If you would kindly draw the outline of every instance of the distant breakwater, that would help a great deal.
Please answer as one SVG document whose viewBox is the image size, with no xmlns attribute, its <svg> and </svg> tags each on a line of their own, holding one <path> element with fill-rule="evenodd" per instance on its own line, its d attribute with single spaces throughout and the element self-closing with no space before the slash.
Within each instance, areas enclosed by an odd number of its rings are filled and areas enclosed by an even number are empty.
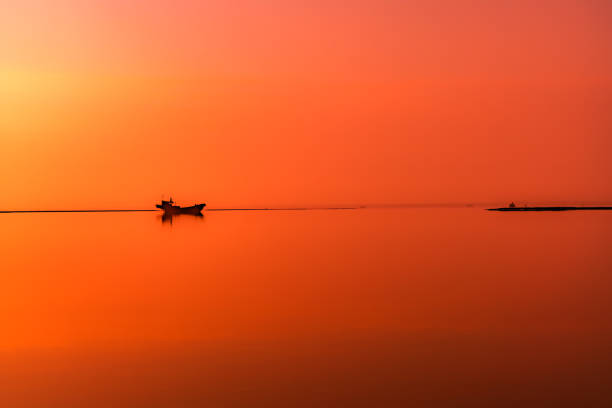
<svg viewBox="0 0 612 408">
<path fill-rule="evenodd" d="M 605 207 L 607 206 L 599 207 L 586 207 L 564 206 L 557 206 L 555 207 L 512 207 L 490 208 L 486 210 L 491 211 L 551 211 L 565 211 L 588 210 L 612 210 L 612 207 Z"/>
</svg>

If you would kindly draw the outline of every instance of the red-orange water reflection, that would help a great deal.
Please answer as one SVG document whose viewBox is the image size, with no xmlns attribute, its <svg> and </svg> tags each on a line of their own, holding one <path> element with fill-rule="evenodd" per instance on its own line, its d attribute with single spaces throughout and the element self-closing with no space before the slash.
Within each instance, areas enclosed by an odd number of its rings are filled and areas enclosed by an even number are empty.
<svg viewBox="0 0 612 408">
<path fill-rule="evenodd" d="M 19 214 L 3 216 L 2 281 L 0 288 L 0 322 L 4 330 L 0 343 L 0 399 L 7 407 L 93 406 L 407 406 L 486 406 L 599 405 L 612 402 L 608 346 L 612 340 L 610 316 L 612 213 L 493 214 L 477 209 L 415 209 L 405 210 L 209 213 L 204 218 L 176 217 L 171 225 L 162 223 L 157 214 Z"/>
</svg>

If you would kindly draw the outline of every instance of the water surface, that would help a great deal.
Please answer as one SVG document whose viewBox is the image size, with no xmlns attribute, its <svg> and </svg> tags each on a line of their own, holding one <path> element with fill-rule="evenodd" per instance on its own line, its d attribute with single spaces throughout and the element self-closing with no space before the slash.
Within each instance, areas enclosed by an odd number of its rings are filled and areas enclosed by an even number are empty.
<svg viewBox="0 0 612 408">
<path fill-rule="evenodd" d="M 0 283 L 0 402 L 7 407 L 304 407 L 609 406 L 612 402 L 612 301 L 612 213 L 493 213 L 474 208 L 332 210 L 328 211 L 210 212 L 203 217 L 178 216 L 165 223 L 157 213 L 49 214 L 3 214 Z"/>
</svg>

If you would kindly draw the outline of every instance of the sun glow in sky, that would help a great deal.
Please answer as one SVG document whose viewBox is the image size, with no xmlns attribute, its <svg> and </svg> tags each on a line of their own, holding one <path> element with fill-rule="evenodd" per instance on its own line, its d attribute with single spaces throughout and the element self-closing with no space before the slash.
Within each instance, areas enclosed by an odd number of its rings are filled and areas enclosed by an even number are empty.
<svg viewBox="0 0 612 408">
<path fill-rule="evenodd" d="M 524 201 L 611 201 L 612 103 L 612 4 L 608 1 L 392 1 L 147 1 L 7 0 L 0 3 L 0 203 L 2 209 L 110 207 L 148 207 L 165 192 L 184 202 L 207 201 L 212 206 L 303 205 L 431 202 Z"/>
</svg>

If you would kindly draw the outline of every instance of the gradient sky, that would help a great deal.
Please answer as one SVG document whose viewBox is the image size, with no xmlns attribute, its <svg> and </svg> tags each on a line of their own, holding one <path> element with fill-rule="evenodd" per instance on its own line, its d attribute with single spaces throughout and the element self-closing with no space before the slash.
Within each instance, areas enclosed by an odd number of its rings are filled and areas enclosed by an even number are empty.
<svg viewBox="0 0 612 408">
<path fill-rule="evenodd" d="M 312 1 L 250 0 L 226 1 L 159 1 L 3 0 L 0 9 L 0 209 L 148 207 L 168 192 L 181 203 L 207 201 L 211 207 L 233 206 L 505 201 L 612 201 L 612 3 L 607 0 L 417 1 L 402 0 Z"/>
</svg>

